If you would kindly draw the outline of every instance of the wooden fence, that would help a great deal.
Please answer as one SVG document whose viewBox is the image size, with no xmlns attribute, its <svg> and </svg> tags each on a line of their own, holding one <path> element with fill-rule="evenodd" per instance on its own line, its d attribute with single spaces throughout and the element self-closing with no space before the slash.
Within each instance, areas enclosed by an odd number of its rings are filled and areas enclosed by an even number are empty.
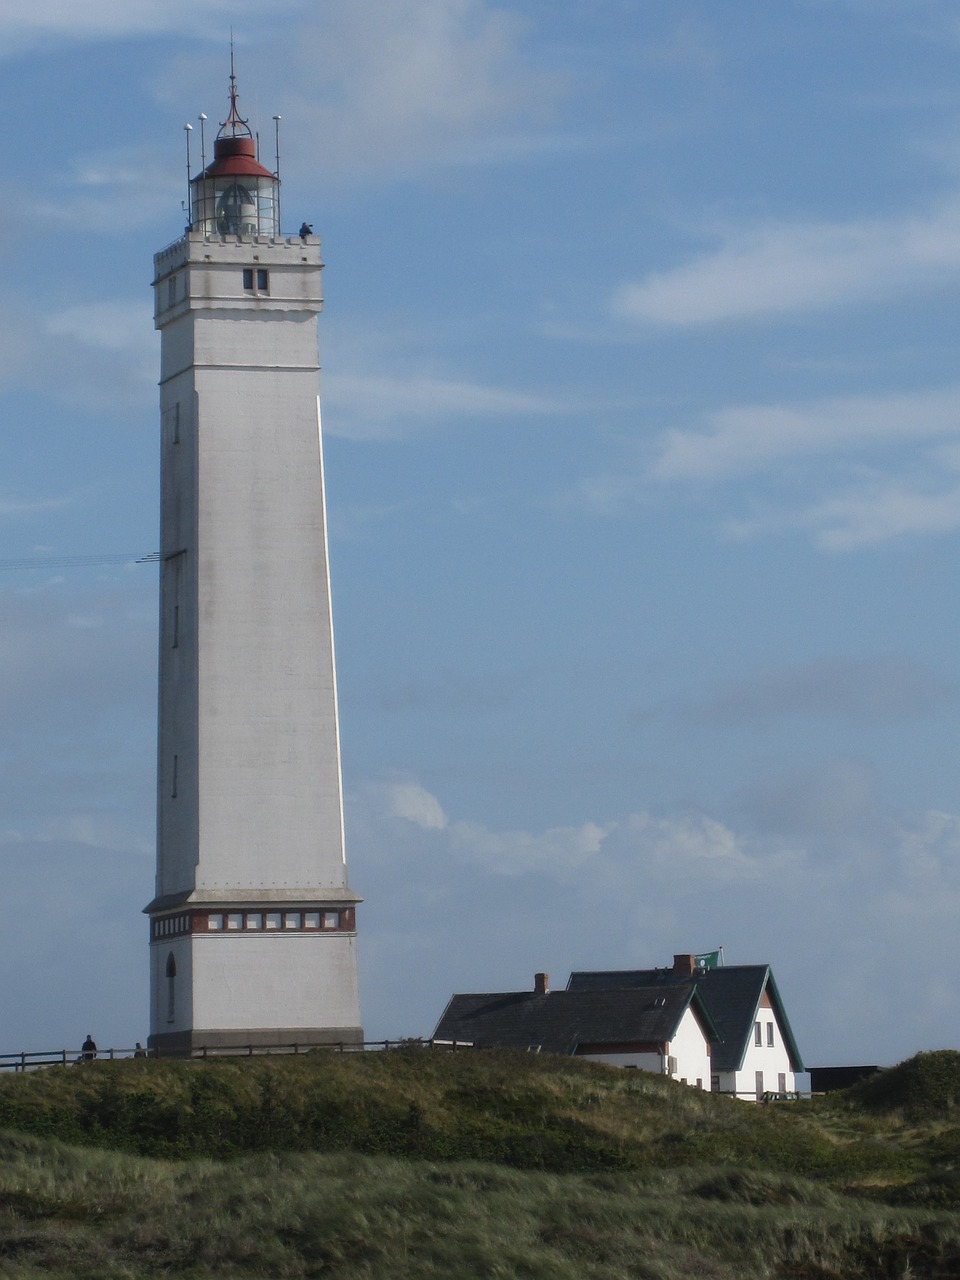
<svg viewBox="0 0 960 1280">
<path fill-rule="evenodd" d="M 53 1066 L 83 1065 L 92 1061 L 109 1061 L 134 1058 L 208 1059 L 212 1058 L 279 1054 L 296 1055 L 317 1052 L 351 1053 L 356 1052 L 380 1052 L 405 1048 L 432 1048 L 451 1051 L 473 1048 L 473 1042 L 408 1038 L 400 1040 L 371 1041 L 355 1043 L 339 1042 L 324 1045 L 287 1043 L 229 1046 L 196 1046 L 191 1050 L 159 1050 L 155 1048 L 109 1048 L 85 1052 L 81 1049 L 64 1049 L 0 1054 L 0 1070 L 26 1071 Z"/>
</svg>

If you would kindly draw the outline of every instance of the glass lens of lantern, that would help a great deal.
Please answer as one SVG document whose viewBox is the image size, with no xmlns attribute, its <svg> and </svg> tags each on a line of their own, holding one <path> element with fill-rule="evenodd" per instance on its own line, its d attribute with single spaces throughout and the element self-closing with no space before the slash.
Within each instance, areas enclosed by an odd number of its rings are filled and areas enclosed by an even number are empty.
<svg viewBox="0 0 960 1280">
<path fill-rule="evenodd" d="M 239 182 L 234 176 L 215 178 L 202 177 L 194 181 L 192 191 L 191 228 L 206 235 L 255 235 L 276 236 L 280 234 L 278 222 L 277 183 L 273 177 L 251 176 Z"/>
<path fill-rule="evenodd" d="M 257 221 L 257 204 L 254 196 L 247 187 L 237 182 L 231 182 L 221 192 L 217 201 L 217 230 L 222 234 L 256 234 L 258 230 Z"/>
</svg>

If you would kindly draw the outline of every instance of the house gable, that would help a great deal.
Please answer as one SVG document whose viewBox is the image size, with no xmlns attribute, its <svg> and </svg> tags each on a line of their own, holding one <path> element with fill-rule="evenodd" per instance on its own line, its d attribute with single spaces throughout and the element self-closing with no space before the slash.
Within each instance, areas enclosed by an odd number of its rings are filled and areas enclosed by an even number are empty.
<svg viewBox="0 0 960 1280">
<path fill-rule="evenodd" d="M 803 1071 L 802 1060 L 771 970 L 767 965 L 726 966 L 713 969 L 699 970 L 694 967 L 678 968 L 670 969 L 603 971 L 576 971 L 571 974 L 567 987 L 570 992 L 598 992 L 609 989 L 636 988 L 652 989 L 695 988 L 700 994 L 717 1032 L 713 1053 L 713 1071 L 720 1073 L 741 1071 L 748 1050 L 752 1044 L 757 1013 L 765 998 L 774 1015 L 793 1072 Z"/>
</svg>

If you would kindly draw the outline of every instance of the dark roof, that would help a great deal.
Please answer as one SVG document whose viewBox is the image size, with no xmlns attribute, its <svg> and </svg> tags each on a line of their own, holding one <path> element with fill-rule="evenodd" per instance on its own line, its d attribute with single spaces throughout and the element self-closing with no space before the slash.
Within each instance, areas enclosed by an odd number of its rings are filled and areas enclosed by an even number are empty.
<svg viewBox="0 0 960 1280">
<path fill-rule="evenodd" d="M 573 1054 L 579 1044 L 664 1043 L 673 1037 L 686 1009 L 692 1004 L 708 1038 L 713 1040 L 717 1032 L 695 988 L 681 987 L 647 989 L 633 987 L 594 991 L 509 992 L 453 995 L 433 1034 L 435 1039 L 468 1041 L 480 1047 L 501 1047 L 525 1049 L 535 1046 L 552 1053 Z"/>
<path fill-rule="evenodd" d="M 736 965 L 699 970 L 692 974 L 678 973 L 671 969 L 655 969 L 619 971 L 581 971 L 571 973 L 567 988 L 569 992 L 598 994 L 612 989 L 697 989 L 719 1033 L 721 1043 L 714 1049 L 712 1060 L 714 1071 L 739 1070 L 750 1040 L 764 990 L 768 993 L 773 1010 L 777 1018 L 794 1070 L 803 1071 L 802 1060 L 770 968 L 766 965 Z"/>
</svg>

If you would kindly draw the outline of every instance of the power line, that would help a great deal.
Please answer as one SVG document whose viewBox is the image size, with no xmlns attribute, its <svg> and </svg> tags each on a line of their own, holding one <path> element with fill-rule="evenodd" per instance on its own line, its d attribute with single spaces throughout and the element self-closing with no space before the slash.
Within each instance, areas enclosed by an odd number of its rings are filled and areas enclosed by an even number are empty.
<svg viewBox="0 0 960 1280">
<path fill-rule="evenodd" d="M 126 554 L 55 556 L 32 557 L 17 559 L 0 559 L 0 571 L 8 571 L 34 569 L 44 570 L 57 569 L 75 569 L 116 565 L 159 563 L 160 552 L 152 552 L 146 554 L 130 553 Z"/>
</svg>

